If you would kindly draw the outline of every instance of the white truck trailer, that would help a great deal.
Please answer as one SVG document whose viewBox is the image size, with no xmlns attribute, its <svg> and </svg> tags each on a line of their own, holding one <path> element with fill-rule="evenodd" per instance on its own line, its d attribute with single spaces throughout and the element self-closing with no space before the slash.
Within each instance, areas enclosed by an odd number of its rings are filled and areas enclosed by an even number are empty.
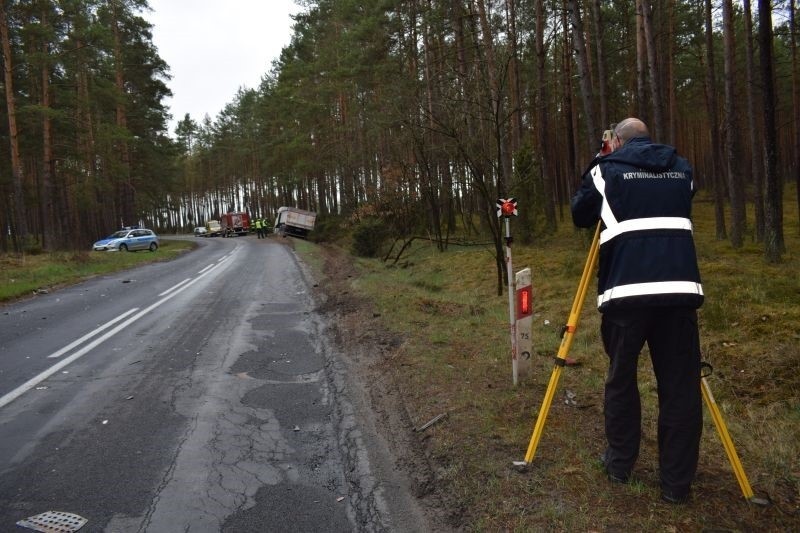
<svg viewBox="0 0 800 533">
<path fill-rule="evenodd" d="M 301 237 L 305 237 L 314 227 L 316 217 L 316 213 L 296 208 L 283 206 L 279 208 L 274 225 L 274 232 L 284 237 L 291 235 Z"/>
</svg>

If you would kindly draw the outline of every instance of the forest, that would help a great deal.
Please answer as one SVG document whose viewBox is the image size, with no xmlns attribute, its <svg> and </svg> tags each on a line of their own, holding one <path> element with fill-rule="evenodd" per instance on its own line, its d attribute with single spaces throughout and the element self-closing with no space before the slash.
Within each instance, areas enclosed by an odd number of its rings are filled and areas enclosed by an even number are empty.
<svg viewBox="0 0 800 533">
<path fill-rule="evenodd" d="M 0 112 L 0 251 L 84 249 L 93 240 L 123 225 L 142 224 L 165 233 L 184 232 L 231 209 L 270 219 L 279 205 L 291 205 L 318 212 L 322 228 L 369 228 L 374 234 L 403 241 L 424 236 L 443 249 L 456 241 L 493 238 L 499 278 L 503 268 L 502 229 L 495 213 L 497 198 L 515 197 L 520 204 L 517 239 L 525 243 L 571 222 L 567 206 L 608 125 L 631 115 L 645 120 L 655 141 L 674 145 L 693 163 L 699 201 L 714 202 L 716 238 L 737 249 L 747 240 L 763 243 L 765 262 L 779 262 L 784 252 L 783 194 L 800 180 L 800 71 L 797 54 L 797 1 L 661 0 L 304 0 L 294 23 L 292 39 L 256 88 L 242 88 L 216 117 L 181 117 L 174 132 L 168 131 L 169 68 L 153 45 L 147 0 L 4 0 L 0 16 L 4 97 Z"/>
</svg>

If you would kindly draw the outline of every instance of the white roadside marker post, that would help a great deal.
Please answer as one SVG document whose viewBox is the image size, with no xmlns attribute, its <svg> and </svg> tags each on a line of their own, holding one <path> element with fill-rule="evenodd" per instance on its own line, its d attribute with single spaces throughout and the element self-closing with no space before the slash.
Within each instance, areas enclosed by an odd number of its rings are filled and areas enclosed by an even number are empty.
<svg viewBox="0 0 800 533">
<path fill-rule="evenodd" d="M 515 198 L 503 199 L 497 199 L 497 216 L 505 218 L 506 261 L 508 284 L 509 306 L 509 324 L 511 341 L 512 369 L 512 382 L 515 387 L 518 382 L 518 361 L 516 341 L 516 327 L 514 297 L 515 298 L 514 280 L 511 249 L 512 239 L 510 232 L 510 216 L 517 216 L 517 203 Z"/>
<path fill-rule="evenodd" d="M 531 268 L 526 268 L 516 273 L 516 339 L 517 361 L 517 374 L 519 378 L 524 378 L 529 376 L 531 372 L 532 334 L 533 307 L 532 302 L 533 301 Z"/>
</svg>

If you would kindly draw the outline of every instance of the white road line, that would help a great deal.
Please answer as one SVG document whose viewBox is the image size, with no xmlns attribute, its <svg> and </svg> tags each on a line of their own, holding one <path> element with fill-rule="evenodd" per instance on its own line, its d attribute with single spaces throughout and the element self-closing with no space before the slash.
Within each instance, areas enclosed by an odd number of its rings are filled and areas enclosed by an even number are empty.
<svg viewBox="0 0 800 533">
<path fill-rule="evenodd" d="M 187 283 L 192 279 L 188 278 L 159 294 L 157 295 L 159 296 L 163 296 L 170 293 L 171 292 L 178 289 L 178 288 Z"/>
<path fill-rule="evenodd" d="M 112 320 L 102 325 L 54 353 L 48 356 L 48 358 L 57 358 L 72 349 L 86 340 L 92 337 L 128 316 L 136 311 L 140 308 L 133 308 Z"/>
<path fill-rule="evenodd" d="M 0 408 L 2 408 L 10 403 L 26 392 L 71 363 L 75 361 L 106 340 L 110 338 L 130 324 L 134 322 L 154 309 L 183 291 L 209 274 L 223 263 L 220 262 L 212 268 L 188 283 L 167 295 L 148 307 L 140 311 L 100 337 L 96 339 L 68 357 L 60 361 L 5 395 L 0 398 Z"/>
</svg>

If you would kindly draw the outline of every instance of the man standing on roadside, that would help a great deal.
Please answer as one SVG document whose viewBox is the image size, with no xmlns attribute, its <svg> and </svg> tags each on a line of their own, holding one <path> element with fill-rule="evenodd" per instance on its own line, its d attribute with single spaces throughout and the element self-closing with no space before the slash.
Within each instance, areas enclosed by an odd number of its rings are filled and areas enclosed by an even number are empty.
<svg viewBox="0 0 800 533">
<path fill-rule="evenodd" d="M 691 165 L 672 147 L 651 142 L 646 124 L 635 118 L 627 118 L 614 127 L 610 153 L 599 158 L 582 179 L 582 186 L 572 199 L 573 222 L 580 227 L 591 227 L 600 220 L 603 227 L 600 238 L 598 285 L 598 308 L 602 314 L 601 335 L 610 363 L 605 388 L 604 412 L 607 447 L 601 459 L 610 481 L 628 483 L 639 453 L 641 430 L 641 406 L 637 380 L 638 355 L 647 342 L 657 382 L 659 405 L 658 430 L 659 466 L 662 499 L 670 503 L 686 503 L 697 467 L 702 423 L 702 410 L 699 339 L 696 309 L 702 305 L 703 295 L 692 232 L 691 203 L 694 192 Z"/>
<path fill-rule="evenodd" d="M 263 233 L 263 224 L 261 218 L 256 218 L 254 222 L 257 234 L 257 238 L 259 239 L 263 238 L 264 234 Z"/>
</svg>

